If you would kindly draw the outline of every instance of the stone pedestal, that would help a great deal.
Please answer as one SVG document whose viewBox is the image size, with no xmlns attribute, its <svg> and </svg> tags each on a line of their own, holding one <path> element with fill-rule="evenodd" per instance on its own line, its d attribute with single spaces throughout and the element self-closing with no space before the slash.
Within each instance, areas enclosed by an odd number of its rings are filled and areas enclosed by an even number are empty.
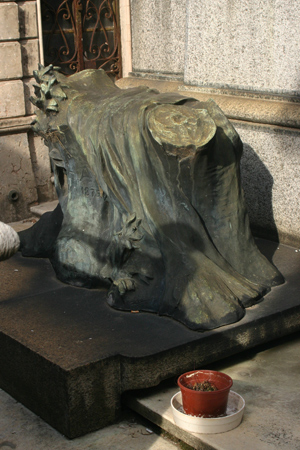
<svg viewBox="0 0 300 450">
<path fill-rule="evenodd" d="M 105 291 L 80 289 L 64 285 L 57 281 L 50 265 L 46 260 L 26 258 L 16 255 L 11 259 L 0 264 L 0 271 L 2 286 L 0 301 L 0 386 L 66 436 L 73 438 L 105 426 L 117 419 L 121 404 L 121 392 L 157 385 L 162 380 L 196 368 L 207 367 L 212 362 L 300 329 L 299 271 L 300 253 L 291 248 L 260 240 L 263 251 L 270 257 L 274 254 L 274 261 L 286 278 L 286 283 L 274 289 L 267 295 L 262 303 L 248 309 L 246 315 L 240 322 L 205 333 L 194 332 L 175 321 L 152 314 L 132 312 L 124 313 L 112 309 L 105 303 Z"/>
</svg>

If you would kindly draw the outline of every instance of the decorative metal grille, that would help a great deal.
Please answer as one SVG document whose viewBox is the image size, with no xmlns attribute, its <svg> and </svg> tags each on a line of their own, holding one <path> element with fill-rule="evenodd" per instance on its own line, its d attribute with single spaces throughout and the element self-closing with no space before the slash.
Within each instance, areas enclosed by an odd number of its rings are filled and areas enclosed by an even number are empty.
<svg viewBox="0 0 300 450">
<path fill-rule="evenodd" d="M 75 73 L 87 68 L 102 68 L 111 76 L 117 79 L 121 77 L 120 36 L 117 0 L 48 0 L 41 0 L 45 65 L 53 64 L 62 68 L 62 72 L 68 75 Z"/>
</svg>

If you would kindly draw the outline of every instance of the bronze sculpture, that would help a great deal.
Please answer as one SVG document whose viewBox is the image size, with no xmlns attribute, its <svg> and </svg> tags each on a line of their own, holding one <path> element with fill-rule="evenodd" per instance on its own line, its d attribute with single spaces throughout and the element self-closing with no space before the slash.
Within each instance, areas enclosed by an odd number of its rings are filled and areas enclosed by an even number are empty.
<svg viewBox="0 0 300 450">
<path fill-rule="evenodd" d="M 107 302 L 113 307 L 124 310 L 136 310 L 154 312 L 172 317 L 195 330 L 211 329 L 242 319 L 246 307 L 256 304 L 271 287 L 284 282 L 281 274 L 258 250 L 252 237 L 241 184 L 239 163 L 242 153 L 242 143 L 234 128 L 213 101 L 201 102 L 172 93 L 165 94 L 143 87 L 124 90 L 117 88 L 103 70 L 87 70 L 66 78 L 56 67 L 40 67 L 34 74 L 38 84 L 35 88 L 36 97 L 32 100 L 39 109 L 33 129 L 44 139 L 49 149 L 60 206 L 53 214 L 44 218 L 31 229 L 20 234 L 23 255 L 49 257 L 58 277 L 67 283 L 87 287 L 102 285 L 108 286 Z"/>
</svg>

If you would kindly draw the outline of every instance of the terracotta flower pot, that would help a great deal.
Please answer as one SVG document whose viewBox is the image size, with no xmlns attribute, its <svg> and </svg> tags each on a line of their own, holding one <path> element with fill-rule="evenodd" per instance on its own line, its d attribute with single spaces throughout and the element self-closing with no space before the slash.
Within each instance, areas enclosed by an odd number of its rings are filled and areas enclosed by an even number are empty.
<svg viewBox="0 0 300 450">
<path fill-rule="evenodd" d="M 182 395 L 182 402 L 185 413 L 191 415 L 201 417 L 216 417 L 226 413 L 229 392 L 233 383 L 232 378 L 223 373 L 209 370 L 197 370 L 185 373 L 178 378 L 178 382 Z M 218 389 L 214 391 L 198 391 L 193 389 L 193 386 L 197 383 L 202 383 L 207 380 Z"/>
</svg>

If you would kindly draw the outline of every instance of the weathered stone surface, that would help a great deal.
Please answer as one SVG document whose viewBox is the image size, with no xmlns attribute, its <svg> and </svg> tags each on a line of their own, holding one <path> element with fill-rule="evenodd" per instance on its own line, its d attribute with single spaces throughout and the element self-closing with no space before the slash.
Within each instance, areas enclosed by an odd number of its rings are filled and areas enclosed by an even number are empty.
<svg viewBox="0 0 300 450">
<path fill-rule="evenodd" d="M 63 285 L 57 280 L 49 263 L 45 260 L 27 259 L 18 255 L 0 264 L 0 271 L 2 287 L 0 294 L 0 386 L 68 437 L 75 437 L 105 426 L 118 417 L 121 393 L 127 390 L 144 388 L 156 385 L 162 380 L 210 363 L 300 329 L 299 271 L 300 253 L 291 248 L 277 245 L 270 242 L 260 241 L 260 246 L 270 258 L 275 253 L 274 260 L 285 277 L 286 283 L 270 292 L 261 304 L 248 309 L 245 317 L 238 323 L 202 333 L 192 331 L 170 319 L 146 313 L 126 313 L 113 310 L 106 304 L 104 291 L 79 289 Z"/>
<path fill-rule="evenodd" d="M 4 222 L 12 222 L 26 218 L 30 215 L 29 209 L 29 205 L 37 200 L 37 194 L 35 185 L 35 181 L 32 169 L 27 137 L 27 133 L 16 134 L 0 136 L 0 152 L 1 156 L 0 177 L 0 220 Z M 18 199 L 10 200 L 10 191 L 14 191 L 18 194 Z"/>
<path fill-rule="evenodd" d="M 6 2 L 4 3 L 0 3 L 0 41 L 5 40 L 15 40 L 19 38 L 18 5 L 14 2 Z"/>
<path fill-rule="evenodd" d="M 6 135 L 11 133 L 12 132 L 14 133 L 28 131 L 31 129 L 31 123 L 33 119 L 33 116 L 18 116 L 20 117 L 4 118 L 0 119 L 0 135 Z"/>
<path fill-rule="evenodd" d="M 0 59 L 1 63 L 0 68 L 0 80 L 3 80 L 15 78 L 21 78 L 23 74 L 22 70 L 21 53 L 21 47 L 19 42 L 2 42 L 0 45 Z"/>
<path fill-rule="evenodd" d="M 32 38 L 37 37 L 38 32 L 37 29 L 36 3 L 37 2 L 26 1 L 24 2 L 18 2 L 19 11 L 19 15 L 20 37 L 23 38 Z"/>
<path fill-rule="evenodd" d="M 196 98 L 201 98 L 205 99 L 212 98 L 216 101 L 225 113 L 228 118 L 257 123 L 283 126 L 293 128 L 300 128 L 300 103 L 292 101 L 287 97 L 281 97 L 261 94 L 245 95 L 237 90 L 233 91 L 228 89 L 211 89 L 203 87 L 193 86 L 188 86 L 182 84 L 178 86 L 178 90 L 184 95 L 192 96 Z"/>
<path fill-rule="evenodd" d="M 24 90 L 22 80 L 10 80 L 12 81 L 0 82 L 0 118 L 6 119 L 5 118 L 21 116 L 25 114 Z"/>
<path fill-rule="evenodd" d="M 23 79 L 24 86 L 25 106 L 26 110 L 26 114 L 34 114 L 35 109 L 36 109 L 32 103 L 30 101 L 30 96 L 32 96 L 34 92 L 33 85 L 35 81 L 34 82 L 34 78 L 27 78 Z"/>
<path fill-rule="evenodd" d="M 22 41 L 21 45 L 22 51 L 22 59 L 23 71 L 23 75 L 31 77 L 34 70 L 38 67 L 39 59 L 39 44 L 38 39 L 29 39 L 31 40 L 26 40 Z"/>
<path fill-rule="evenodd" d="M 130 0 L 122 0 L 119 2 L 119 6 L 120 14 L 119 12 L 120 19 L 121 41 L 122 68 L 122 76 L 127 77 L 132 70 L 132 50 L 131 27 L 131 23 Z"/>
<path fill-rule="evenodd" d="M 188 84 L 221 88 L 227 87 L 277 93 L 289 93 L 295 95 L 300 93 L 299 82 L 300 47 L 299 34 L 300 11 L 297 2 L 279 2 L 255 0 L 242 0 L 235 3 L 231 0 L 212 2 L 208 0 L 203 1 L 191 0 L 188 4 L 187 39 L 184 80 Z"/>
<path fill-rule="evenodd" d="M 91 449 L 103 450 L 178 450 L 178 443 L 172 441 L 149 430 L 147 424 L 140 421 L 135 414 L 131 413 L 127 410 L 122 416 L 122 420 L 97 432 L 92 433 L 71 442 L 68 438 L 60 434 L 46 423 L 39 417 L 34 414 L 2 390 L 0 390 L 0 412 L 1 434 L 1 443 L 4 450 L 16 449 L 21 450 L 93 450 Z"/>
<path fill-rule="evenodd" d="M 52 174 L 51 170 L 49 154 L 48 149 L 41 138 L 37 136 L 34 136 L 32 132 L 29 135 L 30 150 L 33 170 L 35 179 L 39 202 L 50 201 L 57 197 L 55 189 L 51 179 Z"/>
<path fill-rule="evenodd" d="M 132 58 L 133 70 L 137 71 L 150 72 L 182 73 L 184 68 L 185 28 L 185 5 L 186 1 L 176 0 L 165 2 L 158 0 L 131 0 L 132 34 Z"/>
</svg>

